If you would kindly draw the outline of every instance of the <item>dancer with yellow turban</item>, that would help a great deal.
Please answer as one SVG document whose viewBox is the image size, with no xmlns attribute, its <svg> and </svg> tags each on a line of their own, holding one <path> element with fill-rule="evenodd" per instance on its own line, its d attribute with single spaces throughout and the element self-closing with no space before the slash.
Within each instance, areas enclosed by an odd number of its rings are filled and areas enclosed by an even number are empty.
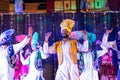
<svg viewBox="0 0 120 80">
<path fill-rule="evenodd" d="M 84 40 L 83 45 L 79 43 L 75 40 L 70 39 L 69 37 L 73 27 L 74 27 L 75 21 L 70 19 L 66 19 L 62 21 L 60 25 L 61 29 L 62 40 L 59 41 L 55 43 L 51 46 L 48 46 L 48 41 L 51 34 L 51 32 L 46 33 L 45 36 L 44 48 L 43 48 L 45 53 L 50 53 L 52 54 L 57 53 L 58 61 L 59 66 L 58 67 L 56 74 L 55 80 L 79 80 L 79 74 L 77 64 L 77 51 L 88 51 L 88 42 L 86 34 L 86 32 L 82 31 L 84 38 Z"/>
</svg>

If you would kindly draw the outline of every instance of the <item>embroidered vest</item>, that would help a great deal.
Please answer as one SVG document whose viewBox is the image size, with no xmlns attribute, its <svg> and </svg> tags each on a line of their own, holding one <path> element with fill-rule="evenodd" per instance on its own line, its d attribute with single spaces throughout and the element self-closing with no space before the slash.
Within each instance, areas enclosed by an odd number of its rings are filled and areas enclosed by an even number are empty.
<svg viewBox="0 0 120 80">
<path fill-rule="evenodd" d="M 11 46 L 8 46 L 7 51 L 7 58 L 8 64 L 9 64 L 11 68 L 15 68 L 16 64 L 16 56 L 14 52 L 13 45 L 9 45 Z"/>
<path fill-rule="evenodd" d="M 43 70 L 43 69 L 45 66 L 45 60 L 42 59 L 40 51 L 38 50 L 36 53 L 34 61 L 35 68 L 38 70 Z"/>
<path fill-rule="evenodd" d="M 71 44 L 70 52 L 71 53 L 69 53 L 72 60 L 75 65 L 77 62 L 77 41 L 75 40 L 70 40 L 70 46 Z M 56 42 L 55 46 L 57 53 L 58 59 L 58 63 L 59 65 L 62 64 L 63 58 L 63 52 L 61 51 L 63 51 L 61 47 L 62 47 L 62 41 L 57 41 L 59 42 Z"/>
</svg>

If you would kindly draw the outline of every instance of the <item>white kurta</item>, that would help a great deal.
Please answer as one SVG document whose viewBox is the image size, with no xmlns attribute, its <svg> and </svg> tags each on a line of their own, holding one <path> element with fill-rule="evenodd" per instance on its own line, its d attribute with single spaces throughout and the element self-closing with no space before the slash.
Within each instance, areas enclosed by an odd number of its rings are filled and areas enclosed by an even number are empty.
<svg viewBox="0 0 120 80">
<path fill-rule="evenodd" d="M 39 78 L 40 72 L 36 69 L 34 65 L 35 56 L 37 52 L 38 51 L 33 51 L 30 56 L 29 71 L 28 74 L 25 78 L 24 80 L 31 80 L 29 79 L 34 80 L 39 80 L 36 78 Z M 28 62 L 29 62 L 29 61 L 28 60 Z"/>
<path fill-rule="evenodd" d="M 87 52 L 89 53 L 85 53 L 83 54 L 84 64 L 84 69 L 80 76 L 80 80 L 99 80 L 98 77 L 98 71 L 94 69 L 93 61 L 92 52 Z M 104 48 L 103 50 L 97 51 L 97 58 L 98 58 L 103 55 L 107 52 L 107 49 Z"/>
<path fill-rule="evenodd" d="M 89 53 L 84 53 L 83 56 L 84 61 L 83 59 L 84 63 L 84 69 L 80 76 L 80 80 L 99 80 L 98 75 L 98 71 L 94 69 L 93 61 L 92 52 L 87 52 Z M 107 41 L 104 41 L 102 42 L 101 46 L 102 50 L 97 51 L 97 58 L 100 58 L 98 57 L 105 55 L 103 54 L 107 53 L 107 46 L 105 46 L 105 45 Z M 104 40 L 106 38 L 104 34 L 103 39 Z M 103 43 L 104 42 L 104 45 Z"/>
<path fill-rule="evenodd" d="M 97 69 L 96 71 L 93 67 L 93 62 L 91 53 L 85 53 L 87 54 L 83 54 L 84 64 L 84 69 L 80 76 L 80 80 L 98 80 L 98 74 Z"/>
<path fill-rule="evenodd" d="M 29 72 L 28 72 L 28 75 L 25 77 L 24 80 L 39 80 L 40 77 L 42 78 L 42 80 L 46 80 L 43 78 L 43 70 L 40 71 L 35 68 L 34 60 L 35 60 L 35 56 L 36 56 L 37 50 L 36 51 L 34 51 L 31 53 L 30 57 L 29 57 L 30 59 L 27 59 L 28 61 L 27 62 L 25 61 L 25 63 L 24 64 L 29 64 Z M 40 47 L 41 57 L 42 57 L 42 59 L 46 59 L 48 57 L 48 55 L 43 54 L 43 50 L 42 50 L 42 47 Z M 24 61 L 22 61 L 22 64 Z M 29 61 L 30 60 L 30 61 Z M 30 62 L 30 63 L 29 63 Z"/>
<path fill-rule="evenodd" d="M 77 69 L 77 64 L 74 64 L 71 58 L 70 57 L 69 52 L 70 54 L 69 50 L 70 52 L 70 46 L 71 48 L 70 42 L 67 42 L 62 44 L 63 56 L 63 62 L 60 66 L 59 64 L 56 75 L 55 80 L 78 80 L 79 76 L 78 67 Z"/>
<path fill-rule="evenodd" d="M 1 47 L 0 52 L 0 80 L 13 80 L 14 71 L 15 70 L 11 68 L 8 63 L 7 58 L 7 48 L 6 50 L 5 46 L 1 46 L 0 49 Z M 9 74 L 10 74 L 10 75 L 9 76 Z"/>
<path fill-rule="evenodd" d="M 74 64 L 70 56 L 70 50 L 72 46 L 70 45 L 70 41 L 63 42 L 62 40 L 62 46 L 61 44 L 62 49 L 61 47 L 63 55 L 63 59 L 62 64 L 59 65 L 57 70 L 55 80 L 79 80 L 79 71 L 77 65 L 78 64 Z M 77 42 L 77 46 L 76 44 L 78 50 L 85 51 L 89 50 L 88 49 L 88 41 L 85 41 L 83 45 L 82 45 L 78 43 Z M 54 53 L 57 51 L 55 49 L 49 50 L 48 43 L 45 42 L 44 45 L 44 52 L 47 53 Z M 56 45 L 54 44 L 50 47 L 54 47 Z"/>
<path fill-rule="evenodd" d="M 8 53 L 7 52 L 8 48 L 4 46 L 0 46 L 0 80 L 13 80 L 14 74 L 14 69 L 11 68 L 8 63 L 7 59 Z M 19 49 L 20 50 L 28 43 L 29 39 L 26 37 L 23 41 L 17 44 L 13 44 L 13 49 L 15 54 L 18 53 Z"/>
</svg>

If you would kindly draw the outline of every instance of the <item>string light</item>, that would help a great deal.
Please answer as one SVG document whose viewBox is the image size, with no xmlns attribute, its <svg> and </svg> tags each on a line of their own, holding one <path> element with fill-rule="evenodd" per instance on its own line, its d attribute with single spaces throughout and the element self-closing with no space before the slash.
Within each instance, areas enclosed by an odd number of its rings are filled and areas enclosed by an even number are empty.
<svg viewBox="0 0 120 80">
<path fill-rule="evenodd" d="M 64 18 L 64 13 L 61 13 L 62 17 L 63 20 Z"/>
<path fill-rule="evenodd" d="M 84 13 L 83 12 L 84 16 L 84 24 L 86 27 L 86 14 Z"/>
<path fill-rule="evenodd" d="M 75 17 L 75 14 L 76 13 L 72 12 L 73 18 L 72 16 L 73 21 Z"/>
<path fill-rule="evenodd" d="M 42 24 L 42 16 L 40 14 L 40 35 L 42 35 L 42 29 L 43 31 Z"/>
<path fill-rule="evenodd" d="M 28 21 L 28 25 L 31 26 L 30 21 L 30 14 L 27 14 Z"/>
<path fill-rule="evenodd" d="M 106 12 L 102 13 L 104 14 L 104 27 L 106 28 L 107 27 L 106 22 L 106 17 L 105 19 L 106 15 Z"/>
<path fill-rule="evenodd" d="M 1 28 L 3 24 L 3 14 L 0 14 L 1 16 Z"/>
<path fill-rule="evenodd" d="M 14 16 L 13 18 L 14 14 L 12 13 L 10 13 L 10 20 L 11 18 L 10 23 L 10 28 L 13 28 L 13 24 Z"/>
<path fill-rule="evenodd" d="M 2 32 L 3 20 L 3 14 L 0 14 L 1 18 L 1 32 Z"/>
<path fill-rule="evenodd" d="M 117 15 L 117 25 L 115 26 L 119 27 L 119 16 L 118 11 L 116 15 Z"/>
<path fill-rule="evenodd" d="M 95 12 L 93 12 L 94 22 L 93 20 L 94 25 L 96 21 L 95 20 Z"/>
</svg>

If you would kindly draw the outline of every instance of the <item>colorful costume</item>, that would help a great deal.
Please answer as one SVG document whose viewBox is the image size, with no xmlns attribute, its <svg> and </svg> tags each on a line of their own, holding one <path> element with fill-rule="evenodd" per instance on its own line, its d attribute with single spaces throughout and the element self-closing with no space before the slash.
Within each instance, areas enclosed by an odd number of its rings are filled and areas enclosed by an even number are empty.
<svg viewBox="0 0 120 80">
<path fill-rule="evenodd" d="M 16 55 L 16 65 L 14 71 L 15 69 L 14 74 L 14 80 L 20 80 L 20 75 L 19 74 L 22 64 L 20 60 L 20 54 L 18 52 Z"/>
<path fill-rule="evenodd" d="M 48 43 L 49 42 L 44 42 L 44 52 L 47 53 L 57 53 L 58 59 L 58 64 L 59 64 L 56 74 L 55 80 L 79 80 L 79 73 L 77 65 L 77 50 L 82 51 L 87 51 L 88 49 L 88 40 L 84 41 L 83 45 L 78 43 L 76 40 L 72 40 L 70 39 L 66 41 L 64 41 L 62 40 L 55 43 L 51 46 L 49 48 Z M 67 19 L 65 21 L 64 19 L 62 23 L 61 24 L 61 32 L 62 30 L 62 29 L 66 29 L 70 34 L 72 27 L 73 27 L 75 22 L 73 20 Z"/>
<path fill-rule="evenodd" d="M 16 64 L 15 63 L 15 54 L 19 52 L 19 50 L 20 50 L 29 42 L 29 38 L 27 37 L 21 42 L 17 44 L 15 44 L 8 46 L 4 45 L 5 43 L 9 43 L 9 42 L 11 39 L 11 37 L 14 32 L 14 30 L 12 29 L 10 29 L 4 32 L 0 35 L 0 45 L 1 43 L 0 49 L 1 53 L 0 51 L 0 80 L 13 80 L 14 75 L 13 77 L 14 70 L 13 68 L 14 68 Z"/>
<path fill-rule="evenodd" d="M 28 71 L 29 71 L 29 64 L 26 64 L 24 65 L 23 63 L 20 70 L 19 75 L 21 75 L 21 76 L 26 76 L 28 74 Z M 29 59 L 30 54 L 29 55 L 25 53 L 25 55 L 24 55 L 24 60 L 26 60 Z M 20 57 L 22 58 L 22 55 L 20 54 Z M 30 52 L 31 53 L 31 52 Z"/>
<path fill-rule="evenodd" d="M 112 64 L 112 56 L 111 58 L 112 53 L 110 49 L 109 49 L 107 53 L 103 56 L 102 57 L 102 65 L 101 63 L 100 72 L 99 70 L 100 74 L 101 80 L 109 80 L 109 78 L 115 76 L 116 75 L 116 71 Z"/>
<path fill-rule="evenodd" d="M 36 31 L 33 35 L 31 44 L 33 48 L 33 51 L 30 56 L 27 62 L 25 62 L 22 60 L 21 60 L 25 65 L 25 63 L 28 64 L 29 62 L 29 70 L 28 74 L 25 78 L 24 80 L 31 80 L 29 79 L 34 80 L 46 80 L 43 78 L 43 74 L 44 64 L 45 63 L 43 59 L 45 59 L 49 56 L 45 54 L 43 54 L 43 51 L 42 46 L 41 48 L 40 46 L 38 50 L 39 41 L 39 36 L 37 32 Z"/>
<path fill-rule="evenodd" d="M 117 52 L 118 57 L 117 58 L 119 59 L 117 59 L 119 67 L 118 72 L 117 76 L 118 74 L 118 80 L 120 80 L 120 31 L 118 31 L 118 39 L 114 41 L 111 41 L 107 42 L 107 44 L 106 45 L 111 48 Z M 105 38 L 106 42 L 108 40 L 108 36 L 110 36 L 106 34 L 106 40 Z M 114 72 L 115 74 L 111 76 L 115 78 L 116 74 L 116 72 Z M 116 63 L 116 65 L 117 65 L 117 64 Z"/>
<path fill-rule="evenodd" d="M 80 80 L 99 80 L 98 75 L 99 64 L 98 63 L 98 58 L 103 55 L 107 52 L 107 50 L 102 44 L 101 46 L 103 50 L 98 51 L 94 50 L 90 50 L 87 52 L 80 52 L 79 55 L 80 58 L 79 63 L 79 68 L 81 75 L 80 76 Z M 92 42 L 96 41 L 95 40 L 94 38 L 89 38 L 89 36 L 87 36 L 88 38 L 90 48 L 92 46 Z M 93 35 L 90 37 L 94 37 L 97 38 L 95 37 L 97 36 Z"/>
</svg>

